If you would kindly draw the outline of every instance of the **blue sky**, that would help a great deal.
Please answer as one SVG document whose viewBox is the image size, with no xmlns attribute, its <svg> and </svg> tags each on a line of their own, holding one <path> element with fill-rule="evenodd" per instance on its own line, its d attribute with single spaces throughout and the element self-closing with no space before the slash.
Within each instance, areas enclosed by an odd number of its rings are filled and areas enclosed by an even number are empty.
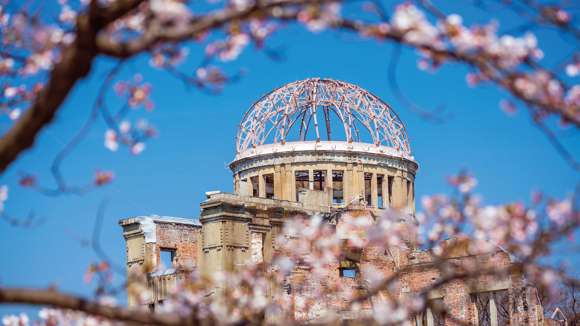
<svg viewBox="0 0 580 326">
<path fill-rule="evenodd" d="M 265 93 L 288 82 L 311 77 L 329 77 L 356 84 L 380 97 L 394 108 L 407 126 L 413 152 L 420 166 L 416 181 L 417 196 L 449 191 L 444 178 L 466 167 L 479 179 L 478 191 L 488 204 L 517 200 L 527 201 L 532 190 L 541 189 L 550 195 L 561 197 L 570 193 L 579 180 L 578 175 L 559 157 L 543 135 L 534 127 L 524 110 L 509 118 L 497 105 L 506 94 L 490 86 L 470 88 L 466 85 L 464 67 L 445 66 L 434 74 L 416 69 L 417 55 L 406 49 L 399 66 L 399 82 L 406 95 L 422 106 L 432 108 L 443 105 L 451 116 L 443 125 L 425 121 L 398 102 L 388 87 L 387 68 L 392 46 L 387 43 L 359 39 L 348 33 L 326 32 L 314 35 L 297 26 L 290 26 L 276 34 L 269 45 L 283 50 L 285 59 L 278 63 L 250 47 L 238 61 L 225 65 L 227 70 L 247 69 L 246 75 L 237 83 L 227 86 L 220 96 L 207 95 L 195 89 L 186 89 L 180 81 L 149 66 L 147 58 L 141 57 L 127 64 L 122 74 L 126 78 L 140 72 L 153 86 L 154 111 L 145 116 L 160 130 L 160 136 L 147 144 L 147 149 L 139 156 L 130 155 L 124 149 L 114 154 L 103 147 L 104 123 L 99 122 L 92 132 L 65 162 L 62 170 L 70 183 L 82 184 L 91 180 L 96 169 L 114 170 L 116 177 L 112 184 L 83 196 L 47 197 L 16 185 L 21 172 L 35 173 L 42 183 L 51 185 L 50 164 L 59 149 L 73 136 L 87 117 L 101 80 L 113 62 L 99 59 L 94 72 L 74 90 L 53 124 L 41 133 L 33 149 L 25 153 L 0 179 L 0 183 L 10 185 L 10 197 L 5 209 L 10 215 L 23 216 L 32 211 L 46 220 L 34 228 L 15 228 L 0 220 L 0 285 L 45 287 L 52 284 L 69 293 L 88 294 L 92 288 L 83 282 L 83 272 L 96 258 L 92 251 L 79 243 L 79 238 L 90 238 L 98 205 L 104 198 L 109 201 L 104 221 L 101 244 L 115 262 L 122 265 L 125 259 L 124 242 L 117 220 L 128 216 L 155 214 L 196 218 L 205 192 L 211 190 L 232 191 L 232 178 L 228 166 L 235 154 L 234 139 L 238 123 L 246 109 Z M 570 49 L 570 41 L 541 31 L 540 46 L 548 50 L 546 61 L 558 59 Z M 577 135 L 573 130 L 558 131 L 571 151 L 580 157 Z M 484 22 L 490 19 L 481 12 L 467 10 L 467 22 Z M 190 48 L 193 63 L 202 49 L 198 44 Z M 2 307 L 0 314 L 18 311 L 20 307 Z M 444 8 L 449 12 L 466 8 Z M 5 128 L 8 122 L 2 120 L 0 127 Z"/>
</svg>

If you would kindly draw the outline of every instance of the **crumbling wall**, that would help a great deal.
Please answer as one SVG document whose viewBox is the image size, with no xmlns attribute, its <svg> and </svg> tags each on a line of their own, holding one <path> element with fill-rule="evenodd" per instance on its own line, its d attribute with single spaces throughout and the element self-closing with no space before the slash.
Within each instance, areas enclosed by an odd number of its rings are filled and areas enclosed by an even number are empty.
<svg viewBox="0 0 580 326">
<path fill-rule="evenodd" d="M 165 266 L 167 267 L 171 267 L 187 269 L 195 269 L 198 265 L 198 249 L 200 237 L 200 231 L 198 227 L 191 225 L 171 223 L 157 222 L 156 227 L 157 240 L 155 246 L 156 250 L 157 260 L 159 262 L 159 256 L 162 249 L 170 249 L 175 250 L 174 266 Z"/>
</svg>

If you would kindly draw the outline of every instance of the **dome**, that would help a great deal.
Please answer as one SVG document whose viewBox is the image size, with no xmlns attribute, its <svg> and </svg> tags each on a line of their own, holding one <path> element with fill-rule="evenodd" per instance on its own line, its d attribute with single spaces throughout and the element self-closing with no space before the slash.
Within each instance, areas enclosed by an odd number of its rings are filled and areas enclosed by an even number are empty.
<svg viewBox="0 0 580 326">
<path fill-rule="evenodd" d="M 386 146 L 407 157 L 411 157 L 411 151 L 407 134 L 403 123 L 392 109 L 378 97 L 355 85 L 340 81 L 329 79 L 312 78 L 290 83 L 272 91 L 253 104 L 245 114 L 239 126 L 236 142 L 238 154 L 268 144 L 284 144 L 288 142 L 325 141 L 372 144 L 378 147 Z"/>
</svg>

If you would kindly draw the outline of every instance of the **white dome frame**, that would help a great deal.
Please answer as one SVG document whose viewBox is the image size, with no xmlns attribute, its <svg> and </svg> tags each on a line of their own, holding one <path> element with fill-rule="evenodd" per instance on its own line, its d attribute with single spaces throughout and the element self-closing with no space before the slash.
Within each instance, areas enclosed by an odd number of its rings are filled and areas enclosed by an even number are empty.
<svg viewBox="0 0 580 326">
<path fill-rule="evenodd" d="M 306 141 L 309 132 L 313 132 L 316 141 L 340 141 L 364 143 L 371 143 L 377 146 L 387 146 L 401 152 L 407 156 L 412 156 L 407 133 L 404 124 L 390 106 L 371 93 L 353 84 L 330 79 L 313 78 L 294 82 L 285 85 L 272 91 L 253 104 L 245 114 L 240 124 L 236 140 L 236 149 L 238 154 L 265 144 L 271 136 L 274 144 L 295 141 Z M 338 123 L 343 126 L 345 139 L 332 139 L 331 126 L 334 118 L 334 124 Z M 362 139 L 360 130 L 366 131 L 368 139 Z M 291 131 L 298 131 L 296 140 L 296 135 L 290 135 Z M 320 123 L 325 125 L 325 129 L 319 128 Z M 320 133 L 326 129 L 326 137 Z"/>
</svg>

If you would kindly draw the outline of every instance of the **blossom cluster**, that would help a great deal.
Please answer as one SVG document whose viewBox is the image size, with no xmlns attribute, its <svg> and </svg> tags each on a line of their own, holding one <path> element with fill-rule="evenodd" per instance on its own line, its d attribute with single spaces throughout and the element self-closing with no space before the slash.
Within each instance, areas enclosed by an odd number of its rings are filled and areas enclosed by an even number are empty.
<svg viewBox="0 0 580 326">
<path fill-rule="evenodd" d="M 456 60 L 469 62 L 479 70 L 467 74 L 467 82 L 472 86 L 482 82 L 492 81 L 505 88 L 513 95 L 534 106 L 539 106 L 535 118 L 542 118 L 547 115 L 546 107 L 557 108 L 563 112 L 564 122 L 571 117 L 577 119 L 580 114 L 580 86 L 575 84 L 570 86 L 564 85 L 561 78 L 552 72 L 540 67 L 537 63 L 544 57 L 544 52 L 540 49 L 537 37 L 531 31 L 519 36 L 500 34 L 498 23 L 494 21 L 486 25 L 466 26 L 459 14 L 451 14 L 432 22 L 422 10 L 408 1 L 396 7 L 393 15 L 389 21 L 367 26 L 360 31 L 363 36 L 374 36 L 380 38 L 400 38 L 402 42 L 419 49 L 422 57 L 419 62 L 419 69 L 436 68 L 446 61 Z M 574 58 L 566 67 L 566 73 L 570 76 L 577 76 L 578 60 Z M 511 104 L 508 111 L 513 112 L 515 107 Z M 507 107 L 503 101 L 502 108 Z"/>
<path fill-rule="evenodd" d="M 12 120 L 18 119 L 26 106 L 33 100 L 43 87 L 46 74 L 59 59 L 61 46 L 71 43 L 74 39 L 74 33 L 65 30 L 57 24 L 46 24 L 23 11 L 11 13 L 8 9 L 9 5 L 4 4 L 0 6 L 0 44 L 2 48 L 0 52 L 0 113 L 5 115 Z"/>
<path fill-rule="evenodd" d="M 134 124 L 125 120 L 121 122 L 118 126 L 114 126 L 116 129 L 106 129 L 104 137 L 104 144 L 107 149 L 114 152 L 118 150 L 120 144 L 124 144 L 130 147 L 130 152 L 134 155 L 140 154 L 145 148 L 145 141 L 157 135 L 157 130 L 144 119 L 140 119 Z"/>
</svg>

